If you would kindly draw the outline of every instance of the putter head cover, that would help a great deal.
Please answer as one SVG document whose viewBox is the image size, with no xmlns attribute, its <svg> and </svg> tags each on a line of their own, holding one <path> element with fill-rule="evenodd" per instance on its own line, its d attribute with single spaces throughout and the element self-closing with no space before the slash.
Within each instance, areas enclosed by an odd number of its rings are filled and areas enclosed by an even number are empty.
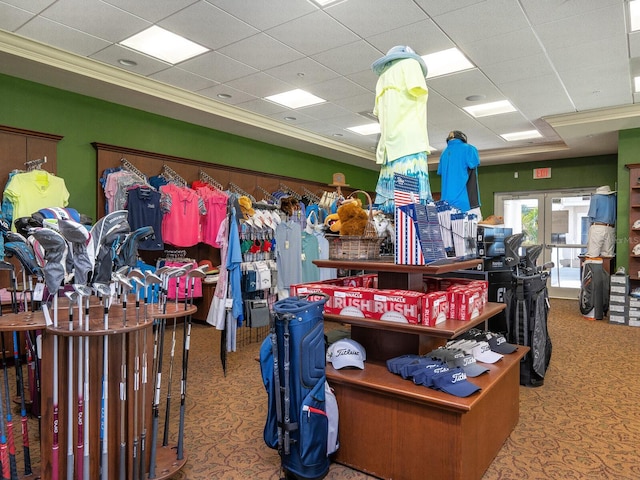
<svg viewBox="0 0 640 480">
<path fill-rule="evenodd" d="M 518 252 L 524 238 L 524 233 L 518 233 L 509 236 L 505 238 L 504 242 L 505 246 L 505 265 L 509 267 L 513 267 L 517 265 L 520 261 L 520 257 Z"/>
</svg>

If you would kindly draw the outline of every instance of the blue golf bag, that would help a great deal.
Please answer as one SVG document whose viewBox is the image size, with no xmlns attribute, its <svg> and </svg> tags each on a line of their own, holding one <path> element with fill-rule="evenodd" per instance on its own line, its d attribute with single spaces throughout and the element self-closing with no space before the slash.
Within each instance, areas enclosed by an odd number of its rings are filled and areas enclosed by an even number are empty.
<svg viewBox="0 0 640 480">
<path fill-rule="evenodd" d="M 329 422 L 325 397 L 325 345 L 323 312 L 326 296 L 313 295 L 308 297 L 292 297 L 276 302 L 270 324 L 270 333 L 262 344 L 260 352 L 261 373 L 268 396 L 268 409 L 264 432 L 264 441 L 270 448 L 277 449 L 280 455 L 282 468 L 287 479 L 308 480 L 323 479 L 328 472 L 330 461 L 327 454 L 327 446 Z"/>
</svg>

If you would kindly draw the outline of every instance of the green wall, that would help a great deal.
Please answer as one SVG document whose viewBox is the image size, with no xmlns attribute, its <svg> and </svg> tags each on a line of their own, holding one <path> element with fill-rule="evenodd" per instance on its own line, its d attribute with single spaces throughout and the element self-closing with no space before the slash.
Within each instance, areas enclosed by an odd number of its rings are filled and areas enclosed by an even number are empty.
<svg viewBox="0 0 640 480">
<path fill-rule="evenodd" d="M 96 152 L 90 143 L 97 142 L 252 170 L 325 183 L 330 183 L 334 172 L 343 172 L 351 186 L 371 191 L 375 189 L 378 172 L 279 147 L 108 102 L 4 75 L 0 75 L 0 124 L 20 128 L 65 136 L 58 144 L 58 176 L 63 177 L 70 193 L 70 206 L 96 219 L 97 180 L 100 173 L 96 171 Z"/>
</svg>

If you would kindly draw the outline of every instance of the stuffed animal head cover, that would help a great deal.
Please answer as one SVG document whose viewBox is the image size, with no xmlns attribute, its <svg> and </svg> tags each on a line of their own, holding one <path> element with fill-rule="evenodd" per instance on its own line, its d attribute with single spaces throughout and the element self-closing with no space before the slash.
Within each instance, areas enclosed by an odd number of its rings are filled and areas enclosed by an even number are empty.
<svg viewBox="0 0 640 480">
<path fill-rule="evenodd" d="M 330 230 L 341 235 L 346 235 L 359 236 L 363 235 L 369 219 L 367 211 L 362 208 L 362 203 L 360 199 L 348 199 L 343 202 L 338 209 L 336 214 L 329 215 L 325 220 L 325 224 L 330 225 Z"/>
</svg>

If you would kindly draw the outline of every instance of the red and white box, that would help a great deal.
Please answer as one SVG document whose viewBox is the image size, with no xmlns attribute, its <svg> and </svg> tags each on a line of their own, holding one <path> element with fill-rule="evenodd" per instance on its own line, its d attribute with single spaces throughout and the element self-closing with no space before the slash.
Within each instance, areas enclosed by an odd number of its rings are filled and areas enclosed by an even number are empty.
<svg viewBox="0 0 640 480">
<path fill-rule="evenodd" d="M 422 324 L 422 299 L 424 295 L 420 292 L 401 290 L 378 290 L 372 289 L 373 293 L 373 301 L 372 305 L 373 309 L 367 316 L 371 318 L 402 323 L 418 324 Z"/>
<path fill-rule="evenodd" d="M 446 292 L 442 291 L 434 291 L 423 295 L 422 314 L 422 325 L 435 326 L 445 321 L 449 316 L 449 300 Z"/>
<path fill-rule="evenodd" d="M 377 288 L 377 274 L 364 274 L 362 275 L 343 277 L 321 281 L 290 285 L 290 296 L 297 296 L 306 293 L 299 293 L 299 289 L 304 289 L 310 285 L 330 285 L 352 287 L 356 287 Z"/>
<path fill-rule="evenodd" d="M 483 294 L 481 288 L 477 287 L 470 287 L 467 285 L 455 285 L 450 287 L 447 291 L 449 302 L 449 313 L 451 318 L 459 320 L 468 321 L 480 315 L 484 306 L 483 301 Z"/>
</svg>

